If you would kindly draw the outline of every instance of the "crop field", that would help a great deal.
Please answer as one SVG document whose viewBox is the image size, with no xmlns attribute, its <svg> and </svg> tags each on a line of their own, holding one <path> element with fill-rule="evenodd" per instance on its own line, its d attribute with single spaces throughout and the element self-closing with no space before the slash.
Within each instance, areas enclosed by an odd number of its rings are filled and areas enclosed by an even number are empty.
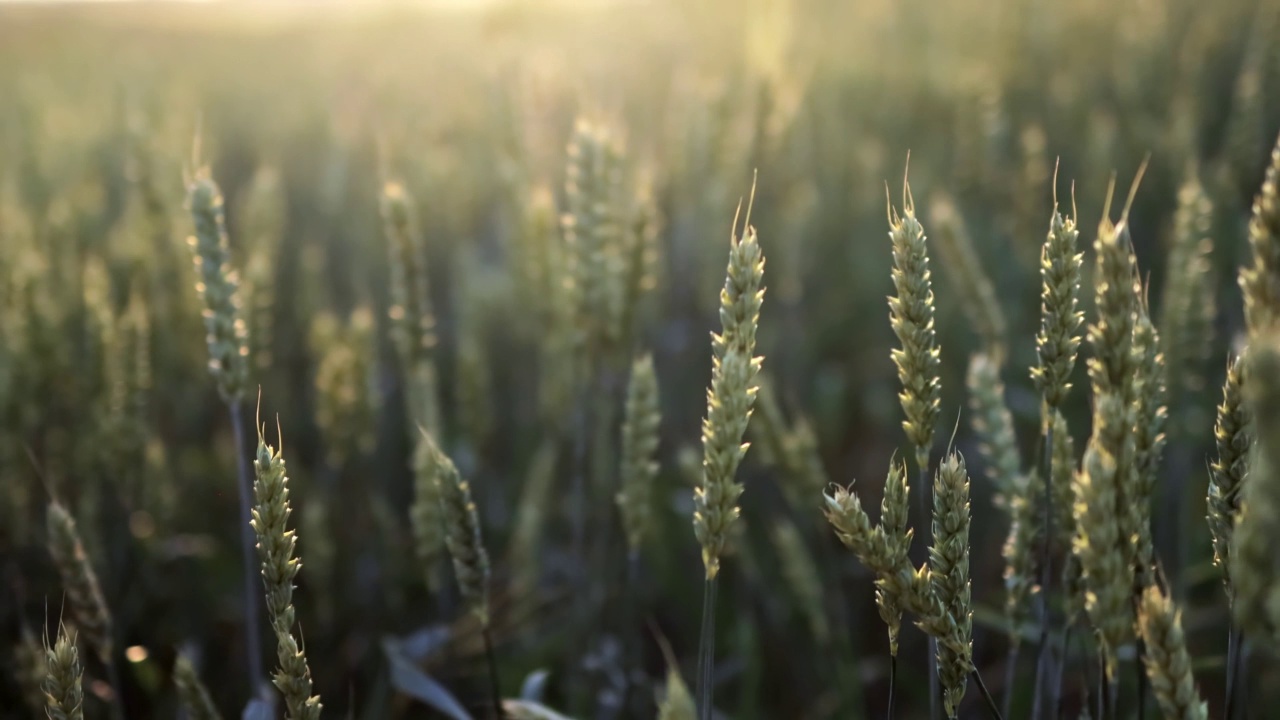
<svg viewBox="0 0 1280 720">
<path fill-rule="evenodd" d="M 1280 697 L 1280 0 L 861 0 L 478 0 L 277 2 L 0 3 L 0 720 L 418 719 L 905 720 L 1266 720 Z"/>
</svg>

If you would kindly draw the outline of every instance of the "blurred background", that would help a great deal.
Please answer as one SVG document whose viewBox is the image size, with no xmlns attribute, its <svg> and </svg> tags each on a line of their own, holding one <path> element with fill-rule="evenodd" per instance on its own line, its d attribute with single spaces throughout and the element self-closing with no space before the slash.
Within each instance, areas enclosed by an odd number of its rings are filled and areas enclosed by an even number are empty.
<svg viewBox="0 0 1280 720">
<path fill-rule="evenodd" d="M 757 411 L 743 468 L 742 530 L 726 563 L 719 607 L 717 705 L 731 718 L 879 718 L 887 701 L 887 641 L 868 572 L 838 545 L 805 483 L 759 433 L 766 410 L 777 437 L 817 452 L 819 481 L 853 482 L 869 508 L 877 506 L 889 459 L 906 453 L 885 297 L 892 292 L 885 188 L 899 207 L 908 154 L 916 207 L 930 237 L 944 388 L 935 459 L 948 441 L 967 456 L 973 480 L 972 560 L 976 662 L 997 697 L 1007 692 L 1003 510 L 996 508 L 968 411 L 965 366 L 984 341 L 983 312 L 967 312 L 978 268 L 995 289 L 1007 352 L 1002 373 L 1026 468 L 1038 460 L 1039 398 L 1029 380 L 1039 319 L 1039 255 L 1056 195 L 1060 209 L 1077 208 L 1086 260 L 1113 171 L 1123 192 L 1144 157 L 1151 161 L 1131 210 L 1132 238 L 1157 318 L 1165 298 L 1180 189 L 1197 182 L 1207 203 L 1211 316 L 1170 397 L 1170 441 L 1157 498 L 1157 540 L 1166 572 L 1178 579 L 1198 679 L 1217 716 L 1228 613 L 1202 517 L 1215 401 L 1242 311 L 1235 282 L 1250 204 L 1280 125 L 1280 4 L 1274 0 L 724 1 L 451 2 L 0 4 L 0 649 L 55 626 L 63 593 L 45 547 L 44 508 L 53 495 L 72 509 L 114 615 L 128 718 L 174 717 L 178 710 L 169 675 L 177 649 L 190 651 L 223 714 L 236 718 L 246 699 L 234 439 L 208 364 L 184 201 L 184 176 L 207 162 L 221 187 L 262 418 L 280 417 L 303 562 L 294 601 L 317 689 L 331 717 L 437 717 L 420 698 L 428 676 L 473 708 L 487 697 L 482 649 L 450 578 L 429 590 L 409 533 L 415 435 L 389 319 L 393 262 L 378 211 L 384 181 L 399 181 L 413 201 L 435 318 L 443 445 L 472 482 L 493 567 L 495 641 L 504 695 L 526 691 L 575 718 L 651 717 L 667 664 L 662 643 L 692 679 L 704 571 L 690 522 L 717 309 L 734 211 L 758 174 L 752 217 L 767 261 L 759 343 L 774 409 Z M 570 517 L 576 410 L 546 317 L 557 278 L 546 267 L 566 204 L 566 146 L 580 118 L 618 147 L 621 206 L 649 238 L 645 293 L 635 307 L 634 331 L 597 377 L 587 519 Z M 652 533 L 631 583 L 615 508 L 617 435 L 631 354 L 654 353 L 663 416 Z M 925 636 L 904 630 L 898 717 L 923 717 Z M 0 656 L 0 717 L 30 717 L 14 653 Z M 1089 400 L 1082 366 L 1066 412 L 1078 447 L 1088 435 Z M 586 603 L 568 528 L 581 520 L 591 534 Z M 91 665 L 87 714 L 101 718 L 111 690 Z M 1064 694 L 1073 713 L 1083 670 L 1071 671 Z M 1014 709 L 1029 705 L 1029 670 L 1013 692 Z M 960 717 L 982 713 L 973 692 Z M 1257 707 L 1276 692 L 1256 682 Z"/>
</svg>

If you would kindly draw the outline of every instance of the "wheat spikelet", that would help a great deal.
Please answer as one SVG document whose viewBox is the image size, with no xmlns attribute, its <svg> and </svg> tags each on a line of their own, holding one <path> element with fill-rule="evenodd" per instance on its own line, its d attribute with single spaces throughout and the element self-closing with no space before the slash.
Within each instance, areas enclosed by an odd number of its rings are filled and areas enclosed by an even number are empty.
<svg viewBox="0 0 1280 720">
<path fill-rule="evenodd" d="M 1214 429 L 1217 458 L 1211 463 L 1207 497 L 1208 521 L 1214 552 L 1214 562 L 1221 571 L 1229 601 L 1234 596 L 1231 574 L 1231 550 L 1234 527 L 1239 515 L 1241 492 L 1249 472 L 1249 459 L 1252 440 L 1250 412 L 1244 396 L 1244 382 L 1245 364 L 1243 358 L 1238 357 L 1229 363 L 1222 391 L 1223 398 L 1217 409 L 1217 418 Z"/>
<path fill-rule="evenodd" d="M 1248 233 L 1248 238 L 1251 254 L 1251 265 L 1240 270 L 1239 283 L 1244 298 L 1246 326 L 1251 340 L 1259 336 L 1274 325 L 1276 316 L 1280 314 L 1280 137 L 1272 154 L 1263 185 L 1255 198 Z"/>
<path fill-rule="evenodd" d="M 248 382 L 248 351 L 246 326 L 241 318 L 237 296 L 239 280 L 230 263 L 228 242 L 224 219 L 224 200 L 218 187 L 205 169 L 198 172 L 187 188 L 187 205 L 193 220 L 195 232 L 188 242 L 194 253 L 194 261 L 199 278 L 196 287 L 205 304 L 203 313 L 210 359 L 209 366 L 222 396 L 229 401 L 239 401 Z"/>
<path fill-rule="evenodd" d="M 892 278 L 897 295 L 889 298 L 891 326 L 902 347 L 891 352 L 903 389 L 898 396 L 906 417 L 902 425 L 914 448 L 918 467 L 926 469 L 940 403 L 941 383 L 939 374 L 940 360 L 934 324 L 934 306 L 925 233 L 915 214 L 915 207 L 909 186 L 904 182 L 903 210 L 901 216 L 891 205 L 889 209 L 890 235 L 893 259 Z"/>
<path fill-rule="evenodd" d="M 482 540 L 477 510 L 472 498 L 469 484 L 461 478 L 454 464 L 438 447 L 430 435 L 424 432 L 423 439 L 427 474 L 435 480 L 442 514 L 445 544 L 453 561 L 454 573 L 462 596 L 483 626 L 489 623 L 489 585 L 490 568 L 488 555 Z"/>
<path fill-rule="evenodd" d="M 45 639 L 45 662 L 47 669 L 43 687 L 45 698 L 45 711 L 49 720 L 83 720 L 83 693 L 82 680 L 83 670 L 76 643 L 76 632 L 60 624 L 57 638 L 52 648 Z"/>
<path fill-rule="evenodd" d="M 111 665 L 113 648 L 112 619 L 101 591 L 97 577 L 86 553 L 74 520 L 64 507 L 55 500 L 48 505 L 48 548 L 61 577 L 76 628 L 99 659 L 106 665 Z"/>
<path fill-rule="evenodd" d="M 773 526 L 772 538 L 781 566 L 782 573 L 805 618 L 813 637 L 824 648 L 830 640 L 830 630 L 824 607 L 822 582 L 816 563 L 795 525 L 788 521 L 781 521 Z"/>
<path fill-rule="evenodd" d="M 569 210 L 562 220 L 565 245 L 568 252 L 567 263 L 573 289 L 571 302 L 582 341 L 594 349 L 618 339 L 616 319 L 620 318 L 624 291 L 622 245 L 624 229 L 619 209 L 622 156 L 622 146 L 606 126 L 579 118 L 575 124 L 569 144 L 565 191 Z"/>
<path fill-rule="evenodd" d="M 390 250 L 392 304 L 388 311 L 407 386 L 410 418 L 430 432 L 438 432 L 440 424 L 434 355 L 436 343 L 434 314 L 431 305 L 424 254 L 419 237 L 412 201 L 403 185 L 393 181 L 384 185 L 380 199 L 384 230 Z"/>
<path fill-rule="evenodd" d="M 183 707 L 191 720 L 221 720 L 221 716 L 213 703 L 205 686 L 200 680 L 197 672 L 191 660 L 184 654 L 180 654 L 175 661 L 173 672 L 173 679 Z"/>
<path fill-rule="evenodd" d="M 930 209 L 931 226 L 935 229 L 940 260 L 945 268 L 954 273 L 954 279 L 950 284 L 959 297 L 965 315 L 982 340 L 984 351 L 999 361 L 1004 357 L 1006 343 L 1007 323 L 993 284 L 976 252 L 963 220 L 952 199 L 943 193 L 931 198 Z"/>
<path fill-rule="evenodd" d="M 253 488 L 255 501 L 251 524 L 258 539 L 257 547 L 262 561 L 262 571 L 269 617 L 277 642 L 277 658 L 279 666 L 271 679 L 283 695 L 289 720 L 318 720 L 322 707 L 319 697 L 311 695 L 312 687 L 311 673 L 304 652 L 293 635 L 295 610 L 292 604 L 295 577 L 302 564 L 295 556 L 297 533 L 288 529 L 287 524 L 292 511 L 289 496 L 289 485 L 284 458 L 280 452 L 266 443 L 260 426 L 258 436 L 258 445 L 254 463 L 255 479 Z"/>
<path fill-rule="evenodd" d="M 1041 327 L 1036 339 L 1039 365 L 1031 369 L 1032 380 L 1050 408 L 1058 408 L 1071 387 L 1069 379 L 1075 364 L 1080 343 L 1079 329 L 1084 315 L 1077 309 L 1083 255 L 1077 251 L 1078 232 L 1074 217 L 1062 215 L 1055 206 L 1041 256 L 1042 293 L 1041 298 Z"/>
<path fill-rule="evenodd" d="M 1240 510 L 1237 515 L 1229 555 L 1230 576 L 1235 594 L 1233 605 L 1235 619 L 1244 631 L 1256 633 L 1265 629 L 1269 634 L 1277 627 L 1275 611 L 1278 572 L 1274 548 L 1275 539 L 1280 533 L 1280 394 L 1280 349 L 1276 337 L 1269 335 L 1253 339 L 1246 356 L 1245 383 L 1246 403 L 1256 429 L 1256 439 L 1246 479 L 1240 491 Z"/>
<path fill-rule="evenodd" d="M 740 513 L 736 504 L 743 487 L 733 479 L 748 446 L 742 442 L 757 392 L 755 381 L 763 360 L 754 356 L 756 332 L 764 291 L 761 285 L 765 263 L 754 228 L 750 226 L 749 206 L 744 231 L 740 239 L 736 233 L 736 223 L 732 234 L 726 280 L 720 295 L 721 334 L 712 334 L 713 365 L 711 385 L 707 393 L 708 409 L 702 425 L 703 457 L 702 483 L 695 491 L 693 524 L 702 552 L 707 580 L 716 578 L 729 529 Z"/>
<path fill-rule="evenodd" d="M 1097 399 L 1094 416 L 1094 432 L 1086 449 L 1080 472 L 1076 475 L 1074 485 L 1075 536 L 1072 550 L 1080 565 L 1081 577 L 1085 591 L 1085 610 L 1098 635 L 1108 678 L 1115 678 L 1118 648 L 1127 640 L 1132 628 L 1131 601 L 1134 575 L 1129 553 L 1124 551 L 1117 462 L 1109 447 L 1113 444 L 1106 439 L 1110 435 L 1127 433 L 1126 414 L 1119 406 L 1119 400 L 1110 394 Z"/>
<path fill-rule="evenodd" d="M 936 593 L 953 621 L 948 642 L 938 644 L 938 669 L 948 716 L 955 718 L 966 688 L 966 677 L 971 668 L 972 628 L 971 594 L 969 570 L 969 532 L 970 526 L 969 481 L 963 459 L 954 453 L 947 456 L 940 465 L 934 484 L 933 544 L 930 550 L 931 579 Z M 954 649 L 958 646 L 964 647 L 964 652 L 958 655 Z"/>
<path fill-rule="evenodd" d="M 905 461 L 895 461 L 890 463 L 890 469 L 885 482 L 881 505 L 880 526 L 889 555 L 888 561 L 894 567 L 901 565 L 907 557 L 913 533 L 908 527 L 909 507 L 909 491 Z M 896 656 L 899 648 L 900 627 L 903 614 L 902 602 L 895 595 L 877 587 L 876 598 L 879 613 L 888 628 L 890 651 L 891 656 Z"/>
<path fill-rule="evenodd" d="M 1205 364 L 1213 335 L 1213 321 L 1216 313 L 1214 276 L 1211 259 L 1214 244 L 1210 234 L 1213 216 L 1213 204 L 1201 183 L 1196 169 L 1191 167 L 1179 192 L 1173 235 L 1165 270 L 1166 282 L 1161 301 L 1160 334 L 1168 381 L 1170 407 L 1176 408 L 1202 390 Z M 1189 421 L 1185 412 L 1178 425 L 1185 426 Z M 1177 432 L 1191 432 L 1189 427 L 1174 427 Z"/>
<path fill-rule="evenodd" d="M 1136 370 L 1134 382 L 1135 407 L 1133 493 L 1126 493 L 1126 505 L 1130 518 L 1125 536 L 1132 537 L 1135 562 L 1143 585 L 1147 585 L 1154 558 L 1154 549 L 1151 531 L 1151 508 L 1159 466 L 1167 438 L 1163 431 L 1167 420 L 1165 372 L 1164 359 L 1160 352 L 1159 336 L 1148 314 L 1144 301 L 1139 306 L 1133 341 Z"/>
<path fill-rule="evenodd" d="M 1138 617 L 1139 632 L 1145 644 L 1144 661 L 1153 691 L 1166 720 L 1208 720 L 1207 704 L 1203 701 L 1196 687 L 1192 671 L 1192 664 L 1181 625 L 1180 612 L 1176 611 L 1171 600 L 1157 587 L 1153 585 L 1147 587 L 1141 596 Z"/>
<path fill-rule="evenodd" d="M 629 547 L 632 552 L 638 551 L 650 529 L 652 508 L 653 487 L 659 468 L 656 457 L 659 441 L 660 412 L 657 382 L 652 356 L 645 354 L 633 362 L 625 407 L 625 417 L 622 430 L 621 487 L 616 500 L 623 522 Z"/>
</svg>

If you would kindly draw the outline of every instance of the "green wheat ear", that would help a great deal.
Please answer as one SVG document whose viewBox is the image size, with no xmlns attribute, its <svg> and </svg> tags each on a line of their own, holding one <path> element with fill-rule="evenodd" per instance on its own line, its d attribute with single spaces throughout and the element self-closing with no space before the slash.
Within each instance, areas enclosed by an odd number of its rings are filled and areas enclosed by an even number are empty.
<svg viewBox="0 0 1280 720">
<path fill-rule="evenodd" d="M 1280 311 L 1280 137 L 1278 137 L 1262 186 L 1254 201 L 1248 232 L 1248 238 L 1251 254 L 1251 265 L 1240 270 L 1239 283 L 1244 297 L 1246 326 L 1251 340 L 1273 326 Z"/>
<path fill-rule="evenodd" d="M 61 577 L 75 626 L 104 666 L 111 664 L 113 651 L 112 618 L 101 591 L 98 579 L 83 545 L 74 519 L 60 503 L 53 501 L 48 508 L 48 548 Z"/>
<path fill-rule="evenodd" d="M 442 452 L 428 433 L 423 432 L 425 473 L 433 479 L 437 489 L 444 528 L 444 541 L 453 562 L 454 572 L 461 595 L 484 626 L 488 625 L 490 619 L 489 596 L 490 565 L 487 551 L 483 543 L 477 509 L 472 497 L 469 483 L 463 480 L 451 459 Z"/>
<path fill-rule="evenodd" d="M 651 528 L 653 489 L 659 467 L 656 457 L 659 441 L 660 412 L 657 380 L 651 354 L 636 358 L 632 366 L 625 407 L 625 416 L 622 432 L 621 488 L 616 498 L 630 550 L 635 553 L 642 545 Z"/>
<path fill-rule="evenodd" d="M 1241 491 L 1246 482 L 1252 438 L 1250 413 L 1244 397 L 1244 383 L 1245 363 L 1240 356 L 1229 363 L 1222 391 L 1222 402 L 1218 405 L 1214 434 L 1217 457 L 1211 464 L 1207 498 L 1208 522 L 1211 533 L 1215 564 L 1222 574 L 1229 602 L 1234 600 L 1234 592 L 1230 569 L 1234 529 L 1240 510 Z"/>
<path fill-rule="evenodd" d="M 295 554 L 297 534 L 287 526 L 292 511 L 285 461 L 281 452 L 266 443 L 260 426 L 254 463 L 255 479 L 253 488 L 255 500 L 251 524 L 258 540 L 258 551 L 262 561 L 261 570 L 270 622 L 276 638 L 278 667 L 271 679 L 284 697 L 289 720 L 319 720 L 322 706 L 318 695 L 312 695 L 312 679 L 306 656 L 293 634 L 295 611 L 293 604 L 294 580 L 302 564 Z"/>
<path fill-rule="evenodd" d="M 930 566 L 932 587 L 952 621 L 945 641 L 938 644 L 938 669 L 948 716 L 955 718 L 966 690 L 967 676 L 971 669 L 972 637 L 972 611 L 969 567 L 970 563 L 969 533 L 971 516 L 969 499 L 970 483 L 963 459 L 953 452 L 940 465 L 934 483 L 933 544 L 930 550 Z"/>
<path fill-rule="evenodd" d="M 60 623 L 55 643 L 51 648 L 46 637 L 45 644 L 45 660 L 47 671 L 43 687 L 46 701 L 46 714 L 50 720 L 83 720 L 83 669 L 76 643 L 76 632 Z"/>
<path fill-rule="evenodd" d="M 223 196 L 207 170 L 202 168 L 188 185 L 186 202 L 194 224 L 194 235 L 187 240 L 193 251 L 198 280 L 196 287 L 205 304 L 203 313 L 210 359 L 209 366 L 222 396 L 229 401 L 240 401 L 248 382 L 248 343 L 246 327 L 241 317 L 237 295 L 238 277 L 230 264 L 229 246 L 225 226 Z"/>
<path fill-rule="evenodd" d="M 1041 327 L 1036 339 L 1039 365 L 1031 369 L 1031 378 L 1050 409 L 1061 405 L 1071 387 L 1069 380 L 1075 365 L 1081 340 L 1079 331 L 1084 315 L 1078 308 L 1083 253 L 1077 252 L 1078 231 L 1074 216 L 1063 216 L 1055 204 L 1046 240 L 1041 252 Z"/>
<path fill-rule="evenodd" d="M 902 347 L 891 352 L 902 387 L 899 397 L 905 416 L 903 427 L 914 449 L 919 469 L 927 468 L 936 419 L 940 410 L 940 357 L 934 323 L 934 300 L 924 228 L 916 218 L 914 201 L 908 184 L 904 181 L 903 209 L 901 214 L 890 204 L 888 211 L 893 260 L 891 275 L 897 295 L 889 298 L 891 326 Z"/>
<path fill-rule="evenodd" d="M 741 238 L 732 233 L 726 280 L 720 295 L 721 334 L 712 334 L 713 365 L 707 412 L 702 428 L 703 449 L 702 482 L 695 491 L 693 525 L 702 550 L 707 580 L 716 578 L 731 526 L 739 515 L 737 500 L 744 488 L 733 479 L 749 445 L 742 443 L 757 392 L 756 377 L 761 368 L 762 358 L 754 356 L 759 315 L 764 293 L 762 285 L 765 261 L 754 228 L 750 226 L 749 206 L 746 226 Z"/>
<path fill-rule="evenodd" d="M 1256 436 L 1248 471 L 1248 477 L 1240 492 L 1240 503 L 1229 553 L 1230 576 L 1235 594 L 1233 605 L 1234 616 L 1242 630 L 1256 635 L 1273 633 L 1280 625 L 1276 607 L 1278 569 L 1274 549 L 1275 538 L 1280 534 L 1280 345 L 1274 334 L 1254 339 L 1248 350 L 1245 389 L 1247 407 L 1252 415 Z"/>
<path fill-rule="evenodd" d="M 191 660 L 184 654 L 180 654 L 175 661 L 173 672 L 173 679 L 183 707 L 191 720 L 221 720 L 221 716 L 214 705 L 206 687 L 200 680 L 197 672 Z"/>
<path fill-rule="evenodd" d="M 1177 720 L 1208 720 L 1208 709 L 1196 687 L 1192 671 L 1192 661 L 1187 649 L 1179 612 L 1168 597 L 1155 585 L 1146 588 L 1139 601 L 1138 622 L 1140 634 L 1145 644 L 1143 659 L 1153 692 L 1165 717 Z"/>
</svg>

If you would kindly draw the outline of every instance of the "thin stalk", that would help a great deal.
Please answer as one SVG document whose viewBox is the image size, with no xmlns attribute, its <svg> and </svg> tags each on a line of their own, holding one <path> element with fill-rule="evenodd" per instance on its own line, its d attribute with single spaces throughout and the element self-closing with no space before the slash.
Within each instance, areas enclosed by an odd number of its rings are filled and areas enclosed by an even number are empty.
<svg viewBox="0 0 1280 720">
<path fill-rule="evenodd" d="M 698 656 L 697 689 L 699 720 L 711 720 L 713 709 L 713 689 L 715 630 L 715 602 L 717 586 L 717 578 L 708 578 L 704 585 L 703 613 Z"/>
<path fill-rule="evenodd" d="M 892 654 L 890 657 L 889 682 L 887 720 L 894 720 L 895 696 L 896 684 L 897 654 Z"/>
<path fill-rule="evenodd" d="M 971 672 L 971 676 L 978 688 L 982 697 L 986 703 L 992 717 L 996 720 L 1003 720 L 1003 717 L 994 699 L 989 691 L 976 667 Z"/>
<path fill-rule="evenodd" d="M 1021 643 L 1020 639 L 1011 639 L 1006 659 L 1006 663 L 1002 707 L 1003 714 L 1007 716 L 1011 715 L 1012 702 L 1017 673 L 1017 665 L 1020 652 Z"/>
<path fill-rule="evenodd" d="M 482 632 L 490 679 L 491 698 L 494 720 L 501 720 L 504 716 L 502 709 L 501 695 L 497 669 L 496 657 L 493 648 L 490 629 L 486 621 Z"/>
<path fill-rule="evenodd" d="M 638 549 L 630 549 L 628 553 L 626 585 L 624 589 L 623 644 L 623 684 L 619 706 L 621 713 L 624 717 L 628 716 L 632 687 L 632 669 L 640 665 L 639 650 L 639 629 L 643 623 L 637 610 L 636 596 L 640 589 L 638 584 L 640 557 Z"/>
<path fill-rule="evenodd" d="M 251 696 L 257 698 L 262 691 L 263 679 L 259 609 L 257 600 L 260 589 L 255 581 L 257 573 L 254 532 L 252 528 L 252 484 L 245 447 L 245 433 L 239 400 L 228 403 L 230 412 L 236 448 L 236 460 L 237 464 L 244 591 L 246 635 L 246 648 L 250 680 Z"/>
<path fill-rule="evenodd" d="M 923 537 L 926 548 L 932 544 L 931 509 L 931 487 L 928 476 L 928 466 L 924 463 L 920 463 L 919 472 L 919 489 L 918 495 L 921 511 L 921 526 L 923 530 Z M 937 666 L 937 639 L 931 636 L 928 640 L 929 704 L 930 720 L 941 720 L 941 712 L 939 704 L 939 699 L 941 692 Z"/>
<path fill-rule="evenodd" d="M 1061 631 L 1061 656 L 1059 662 L 1055 681 L 1051 689 L 1049 700 L 1049 705 L 1052 709 L 1052 720 L 1058 720 L 1061 716 L 1061 706 L 1062 690 L 1066 671 L 1073 625 L 1067 623 Z M 1084 686 L 1087 693 L 1087 682 Z"/>
<path fill-rule="evenodd" d="M 1235 705 L 1235 699 L 1238 692 L 1237 686 L 1241 683 L 1240 671 L 1243 641 L 1241 630 L 1232 623 L 1228 638 L 1226 688 L 1224 720 L 1233 720 Z"/>
<path fill-rule="evenodd" d="M 1038 720 L 1042 719 L 1042 688 L 1048 673 L 1050 621 L 1047 598 L 1051 573 L 1051 550 L 1050 545 L 1053 532 L 1052 482 L 1053 460 L 1053 431 L 1052 408 L 1046 414 L 1043 453 L 1044 461 L 1042 503 L 1044 513 L 1043 532 L 1039 573 L 1040 592 L 1037 600 L 1041 627 L 1033 695 L 1032 718 Z"/>
</svg>

